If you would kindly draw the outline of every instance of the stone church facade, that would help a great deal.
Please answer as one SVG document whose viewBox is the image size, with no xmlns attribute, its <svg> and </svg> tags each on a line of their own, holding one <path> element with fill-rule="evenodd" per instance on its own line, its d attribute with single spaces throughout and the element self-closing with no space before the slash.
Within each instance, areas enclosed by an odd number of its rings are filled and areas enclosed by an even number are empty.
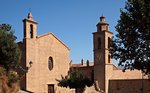
<svg viewBox="0 0 150 93">
<path fill-rule="evenodd" d="M 24 28 L 24 36 L 23 41 L 17 43 L 22 51 L 21 66 L 20 70 L 18 70 L 18 74 L 22 77 L 20 85 L 21 85 L 21 89 L 33 92 L 34 93 L 71 93 L 75 92 L 67 88 L 62 88 L 57 86 L 58 81 L 57 83 L 56 79 L 60 79 L 62 74 L 64 76 L 68 74 L 69 68 L 76 68 L 85 75 L 93 81 L 94 81 L 94 83 L 93 87 L 87 89 L 90 90 L 94 90 L 93 92 L 91 91 L 85 91 L 86 93 L 142 93 L 142 91 L 144 91 L 143 93 L 150 93 L 150 83 L 148 80 L 147 76 L 143 76 L 141 72 L 142 71 L 134 70 L 135 71 L 126 70 L 126 72 L 122 72 L 122 70 L 117 68 L 114 64 L 113 66 L 113 61 L 111 58 L 108 50 L 109 46 L 109 41 L 112 37 L 113 33 L 109 31 L 109 24 L 105 21 L 105 17 L 103 16 L 100 17 L 100 22 L 96 25 L 97 27 L 97 32 L 93 32 L 93 40 L 94 62 L 89 62 L 88 60 L 85 64 L 84 60 L 81 61 L 81 64 L 72 64 L 72 62 L 69 63 L 69 54 L 70 50 L 68 46 L 66 45 L 51 32 L 41 35 L 37 36 L 37 24 L 38 24 L 34 19 L 33 21 L 32 15 L 33 14 L 29 13 L 28 18 L 23 20 Z"/>
<path fill-rule="evenodd" d="M 19 75 L 22 76 L 21 85 L 21 89 L 29 91 L 36 93 L 51 93 L 51 91 L 57 91 L 57 93 L 68 93 L 69 91 L 69 89 L 59 87 L 58 88 L 56 79 L 60 79 L 61 75 L 65 75 L 68 74 L 69 68 L 69 54 L 70 50 L 68 46 L 67 46 L 51 32 L 41 35 L 37 36 L 37 22 L 33 20 L 31 13 L 29 13 L 28 18 L 23 20 L 24 28 L 24 36 L 23 41 L 22 41 L 18 43 L 21 50 L 22 50 L 21 66 L 24 70 L 25 68 L 29 71 L 28 72 L 22 71 L 23 70 L 18 71 Z"/>
</svg>

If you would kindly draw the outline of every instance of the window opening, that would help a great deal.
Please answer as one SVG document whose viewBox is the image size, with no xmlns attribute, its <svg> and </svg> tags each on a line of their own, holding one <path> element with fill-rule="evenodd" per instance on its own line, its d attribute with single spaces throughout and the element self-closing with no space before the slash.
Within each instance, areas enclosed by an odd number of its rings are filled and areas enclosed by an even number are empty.
<svg viewBox="0 0 150 93">
<path fill-rule="evenodd" d="M 101 49 L 101 38 L 98 38 L 98 49 Z"/>
<path fill-rule="evenodd" d="M 30 38 L 33 38 L 33 25 L 31 23 L 30 28 Z"/>
<path fill-rule="evenodd" d="M 110 45 L 111 41 L 110 43 L 111 39 L 112 38 L 108 37 L 108 48 L 110 48 Z"/>
<path fill-rule="evenodd" d="M 108 63 L 110 63 L 111 56 L 109 54 L 108 57 Z"/>
<path fill-rule="evenodd" d="M 100 25 L 99 28 L 100 32 L 102 30 Z"/>
<path fill-rule="evenodd" d="M 50 57 L 49 56 L 48 65 L 49 70 L 52 70 L 53 68 L 53 59 L 54 58 Z"/>
</svg>

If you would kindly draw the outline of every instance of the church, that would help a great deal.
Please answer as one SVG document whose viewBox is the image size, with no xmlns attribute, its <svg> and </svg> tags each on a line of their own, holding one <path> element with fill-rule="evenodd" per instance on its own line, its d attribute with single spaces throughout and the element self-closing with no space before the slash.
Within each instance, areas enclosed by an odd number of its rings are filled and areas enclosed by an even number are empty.
<svg viewBox="0 0 150 93">
<path fill-rule="evenodd" d="M 96 25 L 97 27 L 97 31 L 93 32 L 93 44 L 94 62 L 88 62 L 90 61 L 85 62 L 82 59 L 80 64 L 73 64 L 70 60 L 69 54 L 70 50 L 70 48 L 65 44 L 51 32 L 41 35 L 37 36 L 37 24 L 38 24 L 33 18 L 31 12 L 28 14 L 28 18 L 23 20 L 24 30 L 24 36 L 22 41 L 18 42 L 18 44 L 22 52 L 21 62 L 20 64 L 20 68 L 17 72 L 21 78 L 20 85 L 22 90 L 31 91 L 28 93 L 76 93 L 68 88 L 62 88 L 58 86 L 57 85 L 58 81 L 57 83 L 56 79 L 60 79 L 62 74 L 64 76 L 68 74 L 69 70 L 69 68 L 76 68 L 90 79 L 94 81 L 94 83 L 93 87 L 87 89 L 91 90 L 87 92 L 85 88 L 85 93 L 150 93 L 150 81 L 148 81 L 148 77 L 142 75 L 141 71 L 135 70 L 134 71 L 126 70 L 126 72 L 122 72 L 122 70 L 117 68 L 113 63 L 112 57 L 111 59 L 108 49 L 109 47 L 109 42 L 112 37 L 113 33 L 109 31 L 109 24 L 105 21 L 105 17 L 103 16 L 100 17 L 100 22 Z M 78 92 L 81 93 L 83 92 Z"/>
<path fill-rule="evenodd" d="M 29 70 L 26 72 L 22 70 L 18 71 L 19 75 L 22 76 L 21 84 L 21 89 L 24 90 L 30 91 L 36 93 L 52 93 L 47 91 L 57 91 L 57 93 L 59 93 L 61 91 L 65 93 L 68 93 L 69 90 L 67 89 L 58 87 L 56 79 L 59 79 L 63 74 L 63 76 L 68 74 L 69 68 L 69 54 L 70 50 L 68 46 L 67 46 L 58 38 L 51 32 L 41 35 L 37 36 L 37 24 L 38 24 L 34 19 L 33 21 L 32 15 L 31 13 L 28 14 L 28 18 L 23 20 L 24 30 L 24 36 L 23 41 L 19 42 L 18 43 L 19 46 L 22 52 L 21 65 L 22 69 L 26 68 Z"/>
</svg>

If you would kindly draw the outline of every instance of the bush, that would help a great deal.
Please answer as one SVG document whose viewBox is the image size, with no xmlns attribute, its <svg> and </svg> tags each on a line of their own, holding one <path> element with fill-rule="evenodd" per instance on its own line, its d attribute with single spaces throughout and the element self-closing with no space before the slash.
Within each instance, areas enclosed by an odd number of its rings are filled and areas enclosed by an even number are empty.
<svg viewBox="0 0 150 93">
<path fill-rule="evenodd" d="M 8 75 L 8 80 L 10 84 L 15 83 L 18 81 L 18 78 L 16 74 L 11 73 L 11 74 Z"/>
<path fill-rule="evenodd" d="M 58 86 L 62 87 L 66 87 L 67 89 L 67 87 L 72 88 L 76 88 L 74 89 L 81 88 L 85 88 L 85 86 L 88 86 L 89 87 L 93 85 L 93 82 L 88 78 L 81 73 L 80 72 L 79 74 L 77 70 L 73 71 L 75 70 L 71 70 L 71 74 L 66 76 L 65 77 L 61 76 L 62 79 L 60 80 L 56 79 L 56 81 L 60 82 L 58 84 Z"/>
</svg>

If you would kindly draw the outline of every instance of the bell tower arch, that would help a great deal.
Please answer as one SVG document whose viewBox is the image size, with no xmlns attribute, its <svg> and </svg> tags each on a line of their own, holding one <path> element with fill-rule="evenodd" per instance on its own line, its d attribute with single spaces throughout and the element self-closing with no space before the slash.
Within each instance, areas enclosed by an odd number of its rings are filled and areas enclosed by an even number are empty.
<svg viewBox="0 0 150 93">
<path fill-rule="evenodd" d="M 28 18 L 23 20 L 24 26 L 24 38 L 28 38 L 35 39 L 37 35 L 37 24 L 39 24 L 35 21 L 33 19 L 31 12 L 29 12 L 28 17 Z"/>
<path fill-rule="evenodd" d="M 104 93 L 108 93 L 108 81 L 111 76 L 111 73 L 113 69 L 113 62 L 110 56 L 108 49 L 110 47 L 109 43 L 113 33 L 109 31 L 108 26 L 109 28 L 109 24 L 106 22 L 105 21 L 105 17 L 103 16 L 100 17 L 100 22 L 96 25 L 97 27 L 97 32 L 94 32 L 93 35 L 94 55 L 94 80 L 97 81 L 98 81 L 99 88 L 104 91 L 106 92 Z"/>
</svg>

